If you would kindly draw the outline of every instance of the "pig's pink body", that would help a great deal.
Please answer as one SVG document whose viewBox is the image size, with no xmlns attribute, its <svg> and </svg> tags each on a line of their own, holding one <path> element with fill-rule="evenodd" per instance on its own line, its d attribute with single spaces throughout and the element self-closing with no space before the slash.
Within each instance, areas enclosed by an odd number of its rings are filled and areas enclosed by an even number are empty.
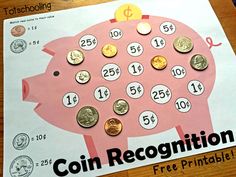
<svg viewBox="0 0 236 177">
<path fill-rule="evenodd" d="M 34 76 L 23 80 L 23 99 L 25 100 L 39 103 L 35 110 L 38 115 L 45 120 L 50 123 L 65 130 L 84 135 L 88 150 L 91 156 L 99 156 L 106 164 L 106 150 L 115 147 L 125 150 L 127 149 L 127 137 L 135 137 L 159 133 L 175 127 L 183 140 L 183 134 L 190 133 L 198 133 L 203 130 L 208 134 L 213 131 L 211 121 L 207 100 L 213 87 L 215 79 L 215 66 L 213 57 L 208 47 L 200 36 L 187 26 L 179 22 L 166 18 L 150 16 L 146 19 L 123 22 L 115 22 L 107 21 L 91 27 L 75 36 L 58 39 L 45 45 L 44 51 L 53 56 L 47 68 L 46 72 L 40 75 Z M 95 127 L 89 128 L 83 128 L 79 126 L 76 120 L 76 116 L 79 109 L 87 105 L 95 107 L 99 113 L 99 120 Z M 166 86 L 172 91 L 172 96 L 169 102 L 165 104 L 158 104 L 151 99 L 150 94 L 152 88 L 159 83 Z M 173 42 L 176 37 L 185 35 L 191 38 L 194 43 L 194 49 L 189 53 L 185 54 L 177 53 L 173 47 Z M 158 117 L 158 124 L 154 129 L 148 130 L 141 127 L 138 120 L 140 114 L 146 110 L 152 110 Z M 119 136 L 113 137 L 108 136 L 104 130 L 104 124 L 106 120 L 113 117 L 120 119 L 123 125 L 123 131 Z M 101 75 L 101 68 L 108 63 L 116 63 L 121 69 L 121 76 L 116 81 L 107 81 Z M 208 68 L 203 71 L 197 71 L 191 68 L 189 61 L 194 54 L 202 54 L 207 57 L 209 64 Z M 95 49 L 88 51 L 81 49 L 78 43 L 79 39 L 86 34 L 91 34 L 97 37 L 98 43 Z M 142 97 L 137 99 L 133 99 L 128 96 L 126 92 L 126 88 L 129 83 L 136 81 L 140 83 L 144 86 L 144 93 Z M 66 57 L 68 52 L 75 49 L 82 50 L 86 58 L 81 65 L 73 66 L 67 63 Z M 113 110 L 113 105 L 114 101 L 121 98 L 127 100 L 130 106 L 129 112 L 122 116 L 116 115 Z M 80 99 L 79 103 L 73 108 L 68 108 L 63 105 L 62 98 L 67 92 L 74 92 L 78 94 Z M 157 55 L 162 55 L 166 57 L 168 61 L 168 67 L 161 71 L 153 69 L 150 63 L 151 59 Z M 199 80 L 205 87 L 204 93 L 198 96 L 192 95 L 188 90 L 187 86 L 190 80 Z M 97 101 L 94 97 L 94 90 L 99 86 L 104 86 L 108 87 L 111 93 L 110 98 L 103 102 Z M 191 102 L 192 106 L 191 110 L 186 113 L 179 112 L 175 107 L 175 101 L 180 97 L 186 98 Z M 127 46 L 132 42 L 139 42 L 144 47 L 144 52 L 138 57 L 130 56 L 127 51 Z M 118 54 L 113 58 L 107 58 L 102 55 L 101 48 L 108 43 L 116 45 L 118 49 Z M 144 72 L 139 76 L 132 76 L 128 71 L 128 65 L 135 61 L 141 63 L 144 68 Z M 91 76 L 91 80 L 86 84 L 78 84 L 75 79 L 75 74 L 81 70 L 86 70 L 90 72 Z M 171 35 L 167 35 L 160 33 L 159 25 L 166 21 L 174 23 L 176 27 L 175 33 Z M 152 27 L 152 32 L 148 35 L 141 35 L 137 33 L 136 26 L 141 21 L 147 21 Z M 171 68 L 177 65 L 181 65 L 186 69 L 187 73 L 185 77 L 181 79 L 174 78 L 171 73 Z M 162 36 L 166 41 L 166 46 L 162 49 L 156 49 L 151 46 L 150 41 L 154 36 Z M 118 28 L 123 31 L 123 37 L 118 40 L 111 39 L 109 35 L 110 29 Z M 53 76 L 53 71 L 59 71 L 60 75 L 57 77 Z"/>
</svg>

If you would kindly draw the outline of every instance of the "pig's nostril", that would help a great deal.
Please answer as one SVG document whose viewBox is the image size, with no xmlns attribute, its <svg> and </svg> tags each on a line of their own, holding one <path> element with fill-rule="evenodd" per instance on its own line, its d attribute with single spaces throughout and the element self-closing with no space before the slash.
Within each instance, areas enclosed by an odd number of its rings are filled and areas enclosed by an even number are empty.
<svg viewBox="0 0 236 177">
<path fill-rule="evenodd" d="M 22 90 L 23 100 L 25 100 L 29 93 L 29 86 L 27 82 L 28 81 L 22 80 Z"/>
<path fill-rule="evenodd" d="M 54 71 L 53 75 L 56 77 L 60 75 L 60 72 L 58 71 Z"/>
</svg>

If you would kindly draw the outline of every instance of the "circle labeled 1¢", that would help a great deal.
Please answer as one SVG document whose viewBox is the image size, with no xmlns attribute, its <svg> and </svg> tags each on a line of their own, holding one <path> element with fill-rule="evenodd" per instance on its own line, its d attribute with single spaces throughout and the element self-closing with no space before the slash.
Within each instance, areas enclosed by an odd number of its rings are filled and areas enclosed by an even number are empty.
<svg viewBox="0 0 236 177">
<path fill-rule="evenodd" d="M 142 128 L 143 127 L 145 129 L 152 129 L 156 127 L 158 123 L 158 118 L 156 114 L 154 112 L 150 111 L 145 111 L 141 113 L 139 117 L 139 122 Z"/>
<path fill-rule="evenodd" d="M 189 82 L 188 85 L 188 89 L 191 94 L 196 96 L 200 95 L 204 92 L 205 88 L 204 86 L 200 81 L 196 80 L 193 80 Z"/>
<path fill-rule="evenodd" d="M 110 95 L 110 91 L 107 87 L 101 86 L 99 87 L 97 87 L 94 92 L 94 95 L 97 100 L 102 102 L 107 100 L 108 98 L 109 100 Z"/>
<path fill-rule="evenodd" d="M 128 68 L 129 73 L 134 76 L 138 76 L 142 74 L 144 70 L 143 66 L 141 66 L 143 65 L 137 62 L 134 62 L 130 64 Z"/>
<path fill-rule="evenodd" d="M 79 97 L 76 93 L 72 92 L 68 92 L 70 93 L 66 93 L 63 97 L 63 105 L 68 108 L 71 108 L 76 106 L 79 102 Z"/>
</svg>

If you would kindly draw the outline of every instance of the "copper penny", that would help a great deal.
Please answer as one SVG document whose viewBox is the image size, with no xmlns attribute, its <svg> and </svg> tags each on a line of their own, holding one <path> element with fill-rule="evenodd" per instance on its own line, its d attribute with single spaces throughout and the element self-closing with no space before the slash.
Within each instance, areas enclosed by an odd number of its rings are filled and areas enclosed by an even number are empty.
<svg viewBox="0 0 236 177">
<path fill-rule="evenodd" d="M 123 126 L 120 120 L 119 120 L 115 118 L 110 118 L 112 119 L 108 119 L 105 123 L 104 128 L 106 133 L 110 136 L 116 136 L 120 134 L 122 130 Z"/>
</svg>

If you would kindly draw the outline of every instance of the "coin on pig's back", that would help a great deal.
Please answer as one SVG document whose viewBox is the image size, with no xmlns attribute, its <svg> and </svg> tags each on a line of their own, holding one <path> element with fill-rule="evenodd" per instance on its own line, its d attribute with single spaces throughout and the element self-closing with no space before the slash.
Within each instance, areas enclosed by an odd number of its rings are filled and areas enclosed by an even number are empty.
<svg viewBox="0 0 236 177">
<path fill-rule="evenodd" d="M 81 127 L 86 128 L 90 128 L 96 125 L 99 119 L 99 114 L 95 107 L 89 106 L 85 106 L 81 108 L 78 112 L 76 118 L 77 122 Z"/>
</svg>

